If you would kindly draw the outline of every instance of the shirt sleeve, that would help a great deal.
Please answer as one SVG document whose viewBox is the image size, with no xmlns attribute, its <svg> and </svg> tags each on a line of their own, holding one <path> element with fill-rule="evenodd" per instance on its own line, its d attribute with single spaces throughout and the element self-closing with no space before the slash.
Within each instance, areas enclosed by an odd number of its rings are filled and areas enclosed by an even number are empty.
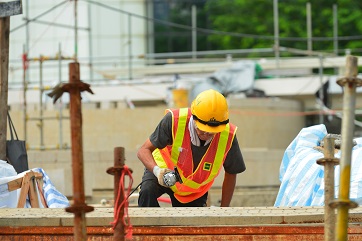
<svg viewBox="0 0 362 241">
<path fill-rule="evenodd" d="M 233 140 L 232 145 L 226 157 L 225 161 L 223 165 L 226 172 L 232 174 L 236 174 L 244 172 L 246 170 L 246 166 L 244 162 L 243 158 L 238 142 L 236 135 Z"/>
<path fill-rule="evenodd" d="M 152 144 L 159 149 L 161 149 L 167 146 L 168 145 L 172 145 L 173 142 L 172 137 L 172 115 L 169 111 L 162 119 L 159 123 L 155 130 L 150 136 L 149 138 Z"/>
</svg>

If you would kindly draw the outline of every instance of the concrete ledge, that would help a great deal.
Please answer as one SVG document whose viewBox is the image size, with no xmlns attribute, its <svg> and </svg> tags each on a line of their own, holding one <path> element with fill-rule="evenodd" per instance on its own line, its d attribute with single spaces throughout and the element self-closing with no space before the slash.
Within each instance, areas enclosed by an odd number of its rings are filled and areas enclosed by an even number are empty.
<svg viewBox="0 0 362 241">
<path fill-rule="evenodd" d="M 277 225 L 312 224 L 322 224 L 324 221 L 324 207 L 287 207 L 283 208 L 273 207 L 259 207 L 255 208 L 235 207 L 226 208 L 216 207 L 205 208 L 129 208 L 129 215 L 133 226 L 218 226 L 229 226 Z M 50 226 L 55 227 L 59 226 L 62 227 L 73 226 L 74 215 L 66 212 L 64 209 L 0 209 L 0 226 L 5 227 L 45 227 Z M 86 214 L 86 224 L 90 227 L 110 227 L 113 220 L 114 214 L 112 207 L 97 207 L 94 211 Z M 349 217 L 350 223 L 362 223 L 362 207 L 350 210 Z"/>
</svg>

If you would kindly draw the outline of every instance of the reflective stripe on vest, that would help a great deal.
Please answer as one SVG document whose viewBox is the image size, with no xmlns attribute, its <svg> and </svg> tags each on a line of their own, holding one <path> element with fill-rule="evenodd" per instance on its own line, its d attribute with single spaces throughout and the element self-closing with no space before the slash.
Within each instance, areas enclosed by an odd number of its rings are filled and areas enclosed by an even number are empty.
<svg viewBox="0 0 362 241">
<path fill-rule="evenodd" d="M 190 134 L 188 128 L 188 124 L 191 114 L 190 110 L 186 108 L 172 111 L 168 109 L 172 114 L 172 128 L 173 145 L 166 147 L 161 150 L 157 149 L 152 153 L 159 167 L 172 169 L 177 166 L 184 184 L 177 183 L 170 188 L 175 192 L 175 197 L 181 202 L 186 203 L 194 200 L 205 194 L 210 188 L 221 169 L 226 156 L 231 147 L 232 142 L 237 128 L 233 124 L 228 124 L 223 132 L 216 134 L 210 144 L 205 154 L 202 158 L 197 168 L 193 171 L 193 166 L 191 145 Z"/>
</svg>

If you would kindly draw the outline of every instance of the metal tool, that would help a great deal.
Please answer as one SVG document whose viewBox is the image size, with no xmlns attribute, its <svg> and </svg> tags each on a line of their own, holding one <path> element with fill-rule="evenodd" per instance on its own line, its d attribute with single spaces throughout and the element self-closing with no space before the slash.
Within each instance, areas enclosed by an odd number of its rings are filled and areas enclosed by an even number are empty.
<svg viewBox="0 0 362 241">
<path fill-rule="evenodd" d="M 181 177 L 178 172 L 177 167 L 174 167 L 174 171 L 168 172 L 164 174 L 163 179 L 165 185 L 169 187 L 170 187 L 176 184 L 176 182 L 183 183 Z"/>
</svg>

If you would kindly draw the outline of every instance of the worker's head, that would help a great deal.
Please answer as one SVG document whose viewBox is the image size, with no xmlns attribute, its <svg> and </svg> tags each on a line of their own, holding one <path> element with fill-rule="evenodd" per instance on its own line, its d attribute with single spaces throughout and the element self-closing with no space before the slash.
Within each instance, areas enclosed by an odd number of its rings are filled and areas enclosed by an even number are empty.
<svg viewBox="0 0 362 241">
<path fill-rule="evenodd" d="M 222 132 L 225 128 L 226 124 L 229 123 L 228 114 L 228 105 L 226 100 L 224 96 L 220 93 L 212 89 L 210 89 L 200 93 L 193 101 L 191 105 L 191 111 L 196 124 L 196 127 L 203 132 L 216 133 Z"/>
</svg>

